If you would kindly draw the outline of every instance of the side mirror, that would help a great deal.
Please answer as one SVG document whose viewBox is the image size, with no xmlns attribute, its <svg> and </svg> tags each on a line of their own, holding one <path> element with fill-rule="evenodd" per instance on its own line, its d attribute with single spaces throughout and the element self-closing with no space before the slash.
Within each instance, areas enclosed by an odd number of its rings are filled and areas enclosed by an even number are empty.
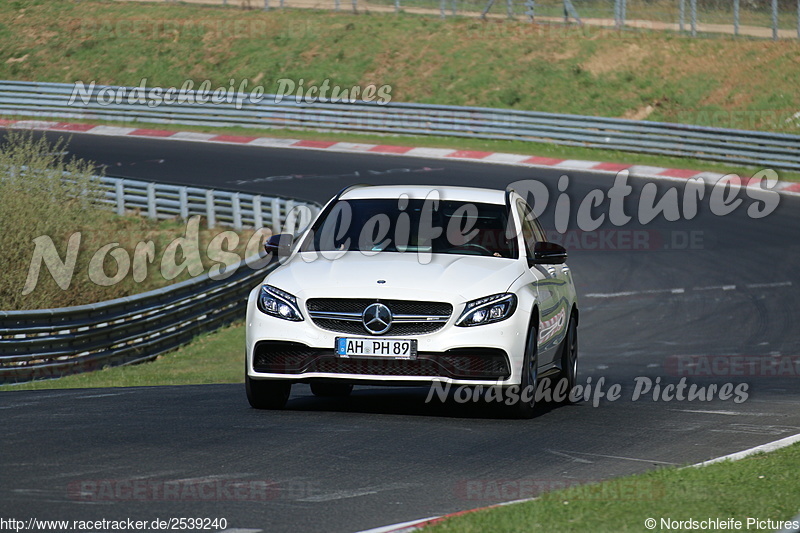
<svg viewBox="0 0 800 533">
<path fill-rule="evenodd" d="M 290 255 L 294 241 L 292 234 L 278 234 L 276 235 L 272 235 L 264 245 L 265 251 L 272 256 L 273 260 L 277 260 L 280 258 L 284 258 Z"/>
<path fill-rule="evenodd" d="M 533 258 L 530 262 L 533 264 L 561 264 L 565 262 L 567 258 L 567 252 L 565 248 L 558 244 L 550 242 L 537 242 L 534 247 Z"/>
</svg>

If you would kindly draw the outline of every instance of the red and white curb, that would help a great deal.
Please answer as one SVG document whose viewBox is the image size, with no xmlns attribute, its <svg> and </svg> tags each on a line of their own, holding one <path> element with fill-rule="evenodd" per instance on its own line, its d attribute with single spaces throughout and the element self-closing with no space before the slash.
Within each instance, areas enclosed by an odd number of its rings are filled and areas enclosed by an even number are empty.
<svg viewBox="0 0 800 533">
<path fill-rule="evenodd" d="M 432 517 L 416 520 L 390 525 L 362 531 L 357 533 L 410 533 L 451 518 L 471 513 L 519 503 L 534 501 L 535 497 L 506 502 L 484 507 L 462 511 L 436 517 Z"/>
<path fill-rule="evenodd" d="M 319 150 L 343 153 L 363 153 L 448 160 L 458 160 L 525 167 L 557 169 L 567 171 L 587 171 L 600 174 L 614 175 L 626 169 L 630 176 L 652 179 L 681 180 L 701 178 L 707 183 L 716 183 L 724 174 L 694 170 L 580 160 L 564 159 L 504 153 L 464 150 L 328 141 L 305 140 L 252 136 L 229 135 L 154 129 L 31 120 L 0 120 L 0 127 L 49 131 L 60 131 L 108 136 L 124 136 L 158 138 L 168 140 L 215 143 L 280 148 Z M 772 190 L 792 194 L 800 194 L 800 183 L 779 181 Z M 752 180 L 747 176 L 740 176 L 742 186 L 760 187 L 760 180 Z"/>
<path fill-rule="evenodd" d="M 358 533 L 410 533 L 450 518 L 479 511 L 520 503 L 532 501 L 536 499 L 535 497 L 501 503 L 485 507 L 467 510 L 441 516 L 421 519 L 361 531 Z M 738 452 L 690 465 L 686 468 L 701 467 L 725 461 L 736 461 L 760 453 L 768 453 L 791 445 L 800 441 L 800 434 L 791 436 Z"/>
</svg>

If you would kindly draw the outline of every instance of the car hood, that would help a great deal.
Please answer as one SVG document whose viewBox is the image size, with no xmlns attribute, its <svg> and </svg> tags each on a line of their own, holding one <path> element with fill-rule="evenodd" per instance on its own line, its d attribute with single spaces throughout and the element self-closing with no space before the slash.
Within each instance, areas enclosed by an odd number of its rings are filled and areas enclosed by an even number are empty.
<svg viewBox="0 0 800 533">
<path fill-rule="evenodd" d="M 522 274 L 521 263 L 517 260 L 492 257 L 449 254 L 433 254 L 428 256 L 429 261 L 426 265 L 418 254 L 384 252 L 370 256 L 357 252 L 348 252 L 333 260 L 319 258 L 313 259 L 314 255 L 306 253 L 293 256 L 290 261 L 270 274 L 265 281 L 302 299 L 321 297 L 404 299 L 447 301 L 466 301 L 497 293 L 505 292 L 516 278 Z"/>
</svg>

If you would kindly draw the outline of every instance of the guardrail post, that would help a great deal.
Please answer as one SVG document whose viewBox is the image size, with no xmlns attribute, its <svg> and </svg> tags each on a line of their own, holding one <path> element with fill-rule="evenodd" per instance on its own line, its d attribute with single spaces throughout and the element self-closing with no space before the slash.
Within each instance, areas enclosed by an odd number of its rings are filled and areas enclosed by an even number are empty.
<svg viewBox="0 0 800 533">
<path fill-rule="evenodd" d="M 733 9 L 734 7 L 734 35 L 737 36 L 739 35 L 739 12 L 740 4 L 739 0 L 734 0 Z"/>
<path fill-rule="evenodd" d="M 353 12 L 356 13 L 358 12 L 357 7 L 357 0 L 352 0 L 352 4 Z"/>
<path fill-rule="evenodd" d="M 148 183 L 146 188 L 147 194 L 147 201 L 148 217 L 152 219 L 157 219 L 157 208 L 155 194 L 155 183 Z"/>
<path fill-rule="evenodd" d="M 300 228 L 304 229 L 308 227 L 312 220 L 312 215 L 310 209 L 304 206 L 300 206 Z"/>
<path fill-rule="evenodd" d="M 334 0 L 334 3 L 335 11 L 339 11 L 340 9 L 340 0 Z"/>
<path fill-rule="evenodd" d="M 444 19 L 446 16 L 446 0 L 440 0 L 440 17 Z"/>
<path fill-rule="evenodd" d="M 510 19 L 514 19 L 513 1 L 514 0 L 507 0 L 507 17 Z"/>
<path fill-rule="evenodd" d="M 495 0 L 488 0 L 488 2 L 481 14 L 481 18 L 484 19 L 486 18 L 486 15 L 489 11 L 493 4 Z"/>
<path fill-rule="evenodd" d="M 215 196 L 213 190 L 206 190 L 206 210 L 207 224 L 209 229 L 214 228 L 216 223 L 215 210 Z"/>
<path fill-rule="evenodd" d="M 264 226 L 263 219 L 261 199 L 261 195 L 257 195 L 253 197 L 253 220 L 254 228 L 257 230 Z"/>
<path fill-rule="evenodd" d="M 683 32 L 685 28 L 685 0 L 679 0 L 679 32 Z"/>
<path fill-rule="evenodd" d="M 242 230 L 242 216 L 240 200 L 240 196 L 238 192 L 232 194 L 231 199 L 232 203 L 233 221 L 234 229 L 238 231 Z"/>
<path fill-rule="evenodd" d="M 772 39 L 777 42 L 778 39 L 778 0 L 772 0 L 771 4 L 772 16 Z"/>
<path fill-rule="evenodd" d="M 269 0 L 264 0 L 264 11 L 268 11 L 269 9 Z"/>
<path fill-rule="evenodd" d="M 297 224 L 297 214 L 295 209 L 294 211 L 294 202 L 288 198 L 285 202 L 284 208 L 286 215 L 283 223 L 284 227 L 283 230 L 285 232 L 294 234 L 296 232 Z"/>
<path fill-rule="evenodd" d="M 189 218 L 188 209 L 188 196 L 187 187 L 180 187 L 179 190 L 180 212 L 180 217 L 185 220 Z"/>
<path fill-rule="evenodd" d="M 282 228 L 281 219 L 281 200 L 277 198 L 274 198 L 271 203 L 271 210 L 272 228 L 273 234 L 277 234 L 281 233 Z"/>
<path fill-rule="evenodd" d="M 524 4 L 526 8 L 525 14 L 528 18 L 528 23 L 533 23 L 535 18 L 535 0 L 525 0 Z"/>
<path fill-rule="evenodd" d="M 124 184 L 124 180 L 118 178 L 115 182 L 116 208 L 117 216 L 124 216 L 125 212 L 125 203 Z"/>
<path fill-rule="evenodd" d="M 451 3 L 452 16 L 453 15 L 457 15 L 457 0 L 452 0 Z"/>
<path fill-rule="evenodd" d="M 582 22 L 578 13 L 571 1 L 572 0 L 563 0 L 564 19 L 564 23 L 567 24 L 569 23 L 569 17 L 572 16 L 580 26 Z M 623 0 L 622 15 L 624 20 L 624 0 Z"/>
<path fill-rule="evenodd" d="M 627 4 L 627 0 L 621 0 L 621 27 L 625 27 L 626 16 Z"/>
<path fill-rule="evenodd" d="M 697 36 L 697 0 L 690 0 L 691 34 L 692 38 Z"/>
</svg>

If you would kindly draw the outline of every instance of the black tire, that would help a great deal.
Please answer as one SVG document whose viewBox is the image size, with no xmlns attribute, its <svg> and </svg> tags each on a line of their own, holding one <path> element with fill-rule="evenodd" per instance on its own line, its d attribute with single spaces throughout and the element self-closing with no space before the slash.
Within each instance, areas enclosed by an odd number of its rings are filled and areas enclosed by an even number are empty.
<svg viewBox="0 0 800 533">
<path fill-rule="evenodd" d="M 256 409 L 269 409 L 276 410 L 284 408 L 290 395 L 291 389 L 291 382 L 282 380 L 262 380 L 252 379 L 246 373 L 245 377 L 247 398 L 251 406 Z"/>
<path fill-rule="evenodd" d="M 330 382 L 312 382 L 310 385 L 311 390 L 314 395 L 320 397 L 346 397 L 350 395 L 353 389 L 353 384 Z"/>
<path fill-rule="evenodd" d="M 562 344 L 561 351 L 561 371 L 559 375 L 559 381 L 566 380 L 567 384 L 566 391 L 566 396 L 561 403 L 572 403 L 569 397 L 571 392 L 577 383 L 578 346 L 577 323 L 574 317 L 571 317 L 568 327 L 567 334 Z"/>
<path fill-rule="evenodd" d="M 538 376 L 538 331 L 535 327 L 531 327 L 528 334 L 522 370 L 522 374 L 519 392 L 519 400 L 510 406 L 510 413 L 514 418 L 523 419 L 529 419 L 534 417 L 536 413 L 536 391 L 539 383 Z M 523 397 L 526 390 L 530 391 L 530 401 L 524 401 Z"/>
</svg>

